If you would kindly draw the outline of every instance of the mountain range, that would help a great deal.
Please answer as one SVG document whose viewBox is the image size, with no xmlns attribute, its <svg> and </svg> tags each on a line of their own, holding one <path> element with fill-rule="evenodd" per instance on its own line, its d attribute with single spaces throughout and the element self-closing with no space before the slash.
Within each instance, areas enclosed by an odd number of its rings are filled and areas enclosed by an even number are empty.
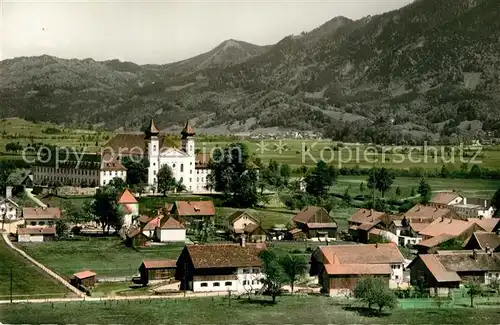
<svg viewBox="0 0 500 325">
<path fill-rule="evenodd" d="M 0 117 L 18 116 L 29 120 L 50 121 L 67 125 L 89 125 L 115 129 L 137 130 L 153 115 L 163 128 L 177 127 L 188 118 L 197 128 L 209 132 L 238 132 L 268 130 L 313 130 L 346 140 L 384 142 L 390 133 L 395 140 L 407 135 L 411 137 L 451 137 L 457 134 L 500 136 L 500 7 L 497 0 L 418 0 L 398 10 L 354 21 L 345 17 L 337 17 L 309 32 L 285 37 L 275 45 L 259 46 L 236 40 L 227 40 L 211 51 L 183 61 L 164 65 L 138 65 L 131 62 L 64 59 L 49 56 L 23 57 L 0 61 Z"/>
</svg>

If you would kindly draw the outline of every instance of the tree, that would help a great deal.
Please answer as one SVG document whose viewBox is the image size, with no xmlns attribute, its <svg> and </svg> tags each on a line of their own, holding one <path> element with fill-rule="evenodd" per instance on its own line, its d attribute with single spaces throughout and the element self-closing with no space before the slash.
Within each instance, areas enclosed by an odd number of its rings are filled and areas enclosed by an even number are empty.
<svg viewBox="0 0 500 325">
<path fill-rule="evenodd" d="M 118 192 L 122 192 L 127 188 L 127 184 L 126 183 L 122 178 L 118 177 L 114 177 L 108 184 L 110 186 L 115 188 Z"/>
<path fill-rule="evenodd" d="M 234 143 L 214 151 L 212 157 L 208 164 L 209 169 L 212 171 L 207 178 L 209 187 L 217 192 L 221 192 L 228 203 L 234 206 L 245 208 L 255 206 L 259 199 L 257 191 L 257 170 L 250 165 L 250 158 L 251 158 L 248 147 L 242 143 Z"/>
<path fill-rule="evenodd" d="M 448 178 L 450 173 L 449 172 L 446 166 L 444 165 L 443 164 L 441 170 L 440 174 L 441 178 Z"/>
<path fill-rule="evenodd" d="M 359 189 L 361 193 L 364 192 L 365 188 L 365 183 L 363 182 L 361 182 L 359 188 Z"/>
<path fill-rule="evenodd" d="M 117 203 L 117 199 L 119 192 L 116 188 L 110 185 L 105 186 L 97 189 L 96 193 L 92 202 L 91 209 L 91 214 L 95 216 L 97 220 L 101 225 L 103 232 L 109 233 L 110 227 L 113 226 L 117 231 L 121 228 L 122 224 L 122 212 L 119 207 Z"/>
<path fill-rule="evenodd" d="M 352 201 L 352 197 L 349 192 L 350 187 L 351 186 L 347 187 L 344 193 L 343 198 L 344 196 L 343 200 L 348 204 L 350 204 Z M 328 211 L 330 211 L 329 209 Z"/>
<path fill-rule="evenodd" d="M 413 197 L 416 195 L 414 187 L 412 187 L 411 190 L 410 196 Z"/>
<path fill-rule="evenodd" d="M 401 190 L 399 186 L 396 188 L 395 194 L 398 196 L 402 195 L 401 194 Z"/>
<path fill-rule="evenodd" d="M 281 265 L 278 260 L 277 256 L 272 252 L 268 250 L 265 250 L 260 253 L 260 257 L 263 263 L 263 272 L 265 276 L 262 280 L 267 292 L 271 295 L 273 304 L 277 303 L 276 302 L 276 297 L 281 293 L 281 289 L 287 278 L 287 277 Z"/>
<path fill-rule="evenodd" d="M 148 177 L 148 165 L 146 159 L 139 162 L 132 161 L 129 157 L 124 157 L 122 161 L 123 166 L 127 168 L 127 183 L 130 185 L 134 185 L 142 183 L 147 183 Z"/>
<path fill-rule="evenodd" d="M 169 192 L 173 190 L 177 187 L 177 183 L 173 174 L 172 169 L 166 164 L 162 166 L 158 172 L 157 177 L 157 187 L 159 192 L 163 193 L 164 197 Z"/>
<path fill-rule="evenodd" d="M 281 259 L 280 258 L 280 263 L 287 277 L 289 285 L 290 283 L 292 295 L 294 291 L 294 285 L 298 279 L 300 277 L 304 275 L 308 267 L 308 264 L 304 256 L 288 254 Z"/>
<path fill-rule="evenodd" d="M 379 314 L 384 307 L 393 308 L 397 305 L 397 298 L 394 292 L 389 288 L 388 283 L 383 280 L 379 278 L 373 277 L 366 277 L 357 282 L 355 287 L 354 292 L 355 297 L 359 299 L 368 305 L 368 308 L 371 308 L 375 303 L 379 308 Z"/>
<path fill-rule="evenodd" d="M 480 178 L 482 176 L 482 172 L 481 168 L 477 165 L 476 164 L 472 166 L 470 171 L 469 174 L 469 178 Z"/>
<path fill-rule="evenodd" d="M 471 297 L 470 298 L 471 307 L 474 307 L 474 297 L 478 296 L 482 291 L 482 288 L 480 284 L 477 280 L 473 279 L 467 282 L 465 286 L 467 290 L 467 294 Z"/>
<path fill-rule="evenodd" d="M 305 178 L 306 186 L 306 192 L 313 196 L 318 197 L 324 197 L 328 192 L 331 186 L 335 183 L 336 177 L 336 171 L 333 166 L 328 166 L 324 161 L 320 160 L 316 165 L 315 169 Z"/>
<path fill-rule="evenodd" d="M 394 174 L 386 168 L 372 168 L 369 175 L 367 183 L 368 188 L 377 190 L 381 192 L 382 197 L 384 197 L 386 191 L 390 189 L 395 178 Z"/>
<path fill-rule="evenodd" d="M 421 203 L 425 204 L 429 202 L 431 198 L 432 192 L 430 185 L 428 184 L 424 178 L 421 178 L 421 179 L 417 192 L 420 194 L 421 198 Z"/>
<path fill-rule="evenodd" d="M 10 174 L 15 170 L 15 166 L 11 163 L 3 161 L 0 161 L 0 195 L 5 195 L 6 186 L 8 185 L 8 182 Z"/>
<path fill-rule="evenodd" d="M 64 236 L 68 231 L 69 228 L 68 225 L 64 219 L 60 219 L 56 221 L 56 234 L 60 237 Z"/>
<path fill-rule="evenodd" d="M 291 176 L 292 173 L 291 170 L 290 166 L 287 164 L 281 164 L 280 168 L 280 172 L 282 179 L 283 185 L 288 186 Z"/>
<path fill-rule="evenodd" d="M 196 231 L 196 235 L 199 239 L 200 242 L 204 243 L 209 242 L 211 238 L 215 237 L 215 227 L 213 223 L 213 222 L 206 220 L 201 223 L 200 228 Z"/>
</svg>

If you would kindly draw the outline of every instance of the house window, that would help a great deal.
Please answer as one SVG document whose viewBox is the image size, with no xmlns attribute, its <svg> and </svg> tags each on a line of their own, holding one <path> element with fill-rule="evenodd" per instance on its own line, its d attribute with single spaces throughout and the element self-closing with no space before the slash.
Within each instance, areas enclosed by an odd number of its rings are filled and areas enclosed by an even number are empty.
<svg viewBox="0 0 500 325">
<path fill-rule="evenodd" d="M 229 282 L 225 282 L 225 286 L 232 286 L 232 282 L 228 281 Z"/>
<path fill-rule="evenodd" d="M 203 287 L 208 287 L 208 284 L 204 282 L 203 283 L 202 282 L 200 286 Z"/>
<path fill-rule="evenodd" d="M 248 269 L 243 269 L 243 273 L 245 274 L 249 274 L 250 272 L 250 270 Z"/>
<path fill-rule="evenodd" d="M 199 170 L 197 170 L 197 174 L 199 174 Z"/>
<path fill-rule="evenodd" d="M 199 182 L 199 177 L 197 177 L 196 181 Z"/>
<path fill-rule="evenodd" d="M 247 285 L 248 281 L 246 280 L 244 280 L 243 283 L 243 285 Z"/>
<path fill-rule="evenodd" d="M 219 287 L 220 285 L 220 283 L 218 282 L 214 282 L 213 285 L 213 287 Z"/>
<path fill-rule="evenodd" d="M 190 174 L 194 173 L 192 172 L 194 171 L 190 170 Z"/>
<path fill-rule="evenodd" d="M 155 166 L 155 163 L 153 161 L 153 166 Z"/>
<path fill-rule="evenodd" d="M 156 170 L 153 171 L 154 175 L 156 175 Z"/>
<path fill-rule="evenodd" d="M 32 226 L 36 226 L 36 222 L 32 222 L 30 223 Z"/>
<path fill-rule="evenodd" d="M 252 284 L 258 284 L 258 280 L 254 280 L 253 279 Z"/>
<path fill-rule="evenodd" d="M 153 146 L 153 151 L 156 151 L 156 145 Z"/>
<path fill-rule="evenodd" d="M 172 166 L 174 169 L 176 166 L 175 162 Z"/>
<path fill-rule="evenodd" d="M 192 182 L 192 178 L 189 178 L 189 182 Z"/>
<path fill-rule="evenodd" d="M 40 226 L 44 226 L 45 224 L 45 222 L 44 221 L 40 221 L 39 224 Z"/>
<path fill-rule="evenodd" d="M 180 166 L 180 172 L 183 172 L 184 170 L 184 166 L 182 163 Z"/>
<path fill-rule="evenodd" d="M 253 271 L 253 273 L 260 273 L 260 268 L 254 268 Z"/>
</svg>

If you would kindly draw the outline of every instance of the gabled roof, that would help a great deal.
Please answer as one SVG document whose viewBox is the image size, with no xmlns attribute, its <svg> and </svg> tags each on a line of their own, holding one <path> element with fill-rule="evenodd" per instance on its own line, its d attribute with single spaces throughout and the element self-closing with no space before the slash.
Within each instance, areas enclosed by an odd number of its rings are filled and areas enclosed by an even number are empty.
<svg viewBox="0 0 500 325">
<path fill-rule="evenodd" d="M 215 216 L 215 207 L 212 201 L 176 201 L 175 204 L 178 215 L 183 216 Z"/>
<path fill-rule="evenodd" d="M 480 232 L 474 232 L 472 236 L 471 237 L 464 246 L 466 246 L 469 241 L 474 237 L 481 249 L 486 250 L 486 248 L 493 250 L 500 246 L 500 237 L 498 234 L 491 232 L 484 232 L 478 231 Z"/>
<path fill-rule="evenodd" d="M 80 279 L 85 279 L 96 275 L 96 273 L 92 271 L 88 270 L 84 271 L 78 272 L 74 274 L 73 273 L 73 277 Z"/>
<path fill-rule="evenodd" d="M 202 268 L 233 268 L 242 267 L 261 266 L 262 262 L 259 257 L 259 255 L 263 248 L 263 246 L 247 244 L 244 247 L 237 244 L 207 244 L 205 245 L 187 245 L 184 249 L 189 255 L 194 267 L 197 269 Z"/>
<path fill-rule="evenodd" d="M 414 262 L 418 259 L 421 259 L 424 264 L 434 277 L 437 282 L 460 282 L 461 279 L 456 272 L 447 270 L 441 263 L 437 257 L 439 255 L 429 254 L 421 254 L 407 267 L 411 267 Z"/>
<path fill-rule="evenodd" d="M 354 214 L 349 217 L 348 221 L 354 223 L 362 224 L 363 223 L 372 223 L 377 221 L 381 219 L 381 217 L 386 213 L 373 210 L 365 209 L 358 209 Z"/>
<path fill-rule="evenodd" d="M 395 264 L 404 263 L 404 258 L 395 243 L 383 243 L 385 244 L 343 245 L 320 246 L 318 249 L 331 264 Z"/>
<path fill-rule="evenodd" d="M 108 158 L 106 154 L 101 162 L 101 166 L 100 170 L 103 171 L 126 171 L 127 169 L 121 162 L 121 161 L 115 158 Z"/>
<path fill-rule="evenodd" d="M 142 229 L 144 231 L 148 231 L 155 230 L 158 226 L 159 228 L 161 218 L 160 217 L 156 217 L 151 219 L 146 223 Z"/>
<path fill-rule="evenodd" d="M 145 215 L 142 215 L 137 218 L 137 219 L 140 223 L 147 224 L 150 220 L 151 222 L 152 217 L 151 219 L 150 217 Z"/>
<path fill-rule="evenodd" d="M 118 204 L 134 204 L 138 203 L 138 202 L 134 196 L 130 191 L 129 189 L 125 189 L 123 193 L 121 195 L 118 201 Z"/>
<path fill-rule="evenodd" d="M 22 214 L 24 219 L 28 220 L 51 219 L 59 219 L 61 216 L 61 209 L 59 208 L 54 207 L 40 208 L 33 208 L 27 207 L 22 209 Z"/>
<path fill-rule="evenodd" d="M 460 196 L 458 193 L 452 192 L 440 192 L 433 196 L 431 200 L 430 199 L 430 203 L 441 204 L 447 205 Z"/>
<path fill-rule="evenodd" d="M 381 222 L 381 220 L 377 220 L 373 222 L 368 222 L 358 225 L 357 229 L 365 231 L 368 231 L 374 227 L 379 223 Z"/>
<path fill-rule="evenodd" d="M 487 253 L 480 251 L 476 251 L 474 256 L 474 251 L 465 251 L 455 252 L 439 251 L 435 256 L 446 269 L 450 271 L 461 272 L 484 271 L 492 271 L 496 272 L 500 271 L 500 253 Z"/>
<path fill-rule="evenodd" d="M 238 210 L 231 214 L 228 218 L 229 222 L 233 223 L 235 222 L 242 217 L 245 216 L 248 218 L 249 218 L 256 223 L 259 223 L 259 220 L 258 220 L 244 210 Z"/>
<path fill-rule="evenodd" d="M 443 217 L 451 217 L 455 219 L 465 219 L 460 217 L 454 212 L 449 208 L 439 208 L 431 206 L 426 206 L 417 204 L 405 213 L 403 215 L 406 220 L 412 219 L 412 221 L 429 219 L 434 220 Z"/>
<path fill-rule="evenodd" d="M 143 260 L 142 265 L 147 269 L 167 268 L 176 268 L 176 260 L 166 259 L 162 260 Z"/>
<path fill-rule="evenodd" d="M 480 218 L 468 218 L 467 220 L 471 222 L 473 222 L 477 224 L 486 231 L 489 232 L 493 232 L 498 225 L 500 221 L 500 218 L 478 219 Z"/>
<path fill-rule="evenodd" d="M 455 236 L 447 234 L 442 234 L 437 236 L 436 236 L 426 240 L 419 242 L 421 243 L 416 244 L 416 246 L 420 246 L 424 247 L 429 248 L 435 247 L 453 238 L 455 238 Z"/>
<path fill-rule="evenodd" d="M 435 220 L 426 227 L 420 231 L 420 235 L 433 237 L 441 235 L 446 234 L 454 236 L 458 236 L 463 233 L 471 227 L 475 226 L 479 228 L 477 224 L 470 222 L 461 220 L 457 220 L 449 218 L 440 218 Z"/>
<path fill-rule="evenodd" d="M 308 206 L 295 215 L 292 220 L 295 222 L 304 223 L 330 223 L 331 221 L 328 212 L 324 208 L 316 206 Z"/>
<path fill-rule="evenodd" d="M 17 230 L 18 235 L 55 235 L 56 233 L 56 228 L 54 227 L 19 227 Z"/>
<path fill-rule="evenodd" d="M 184 229 L 185 227 L 178 221 L 172 217 L 169 217 L 161 226 L 160 228 L 163 229 Z"/>
</svg>

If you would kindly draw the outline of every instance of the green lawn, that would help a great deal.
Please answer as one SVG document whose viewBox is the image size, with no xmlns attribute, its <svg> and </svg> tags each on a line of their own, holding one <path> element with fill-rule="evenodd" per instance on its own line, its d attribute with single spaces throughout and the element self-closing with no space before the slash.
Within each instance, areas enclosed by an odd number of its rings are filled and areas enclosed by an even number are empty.
<svg viewBox="0 0 500 325">
<path fill-rule="evenodd" d="M 183 245 L 156 245 L 138 249 L 126 247 L 118 237 L 93 238 L 89 237 L 76 240 L 46 242 L 42 244 L 24 243 L 18 246 L 40 262 L 63 276 L 70 276 L 74 273 L 81 270 L 90 269 L 102 276 L 125 276 L 129 277 L 138 273 L 138 268 L 143 259 L 177 259 Z"/>
<path fill-rule="evenodd" d="M 42 271 L 16 252 L 9 248 L 3 240 L 3 238 L 0 238 L 0 300 L 7 300 L 10 296 L 10 281 L 11 277 L 10 273 L 12 269 L 12 291 L 13 299 L 24 299 L 28 297 L 35 298 L 41 298 L 62 297 L 66 295 L 72 296 L 68 289 Z"/>
<path fill-rule="evenodd" d="M 332 324 L 479 324 L 497 324 L 500 314 L 500 308 L 472 309 L 468 308 L 452 309 L 397 309 L 377 317 L 367 313 L 364 309 L 344 308 L 333 299 L 319 296 L 280 296 L 276 305 L 269 305 L 269 297 L 262 297 L 251 300 L 232 298 L 230 307 L 227 298 L 208 298 L 131 301 L 97 302 L 72 302 L 62 304 L 28 304 L 0 305 L 0 322 L 12 324 L 19 323 L 32 324 L 57 323 L 76 324 L 191 324 Z"/>
</svg>

